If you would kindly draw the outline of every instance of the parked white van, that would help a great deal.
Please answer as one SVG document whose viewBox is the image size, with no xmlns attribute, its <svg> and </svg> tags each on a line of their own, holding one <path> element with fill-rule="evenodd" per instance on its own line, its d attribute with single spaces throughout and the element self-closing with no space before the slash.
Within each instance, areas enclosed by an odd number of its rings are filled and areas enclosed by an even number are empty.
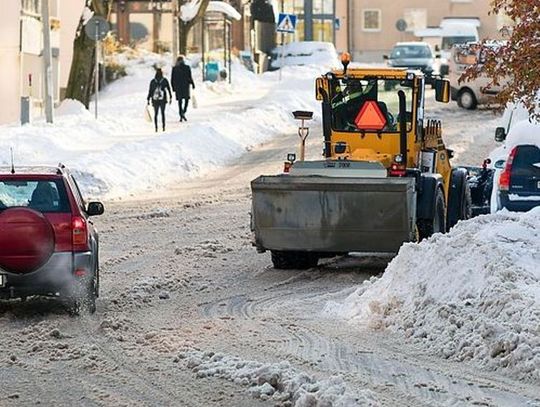
<svg viewBox="0 0 540 407">
<path fill-rule="evenodd" d="M 454 19 L 446 18 L 441 21 L 441 59 L 450 59 L 452 48 L 456 45 L 460 45 L 472 42 L 478 42 L 479 40 L 478 27 L 480 23 L 478 19 Z"/>
<path fill-rule="evenodd" d="M 461 45 L 456 45 L 452 48 L 451 55 L 448 61 L 448 78 L 450 82 L 451 90 L 451 99 L 456 100 L 458 105 L 463 108 L 471 110 L 476 108 L 479 105 L 486 104 L 492 102 L 494 97 L 500 92 L 502 86 L 488 86 L 491 81 L 488 77 L 483 75 L 473 80 L 460 82 L 459 79 L 466 69 L 479 61 L 481 65 L 483 58 L 483 52 L 478 42 Z M 501 44 L 494 42 L 488 46 L 496 47 Z"/>
</svg>

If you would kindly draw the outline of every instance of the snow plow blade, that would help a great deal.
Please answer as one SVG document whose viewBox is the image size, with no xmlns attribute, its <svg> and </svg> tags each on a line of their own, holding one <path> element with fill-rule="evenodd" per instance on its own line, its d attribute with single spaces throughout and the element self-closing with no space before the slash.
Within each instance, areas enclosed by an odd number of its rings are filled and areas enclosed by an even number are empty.
<svg viewBox="0 0 540 407">
<path fill-rule="evenodd" d="M 281 175 L 277 176 L 261 176 L 252 181 L 252 230 L 255 236 L 255 245 L 258 250 L 301 251 L 328 253 L 365 252 L 396 253 L 404 242 L 413 241 L 416 235 L 416 199 L 415 180 L 411 178 L 338 178 L 314 176 L 300 176 Z"/>
</svg>

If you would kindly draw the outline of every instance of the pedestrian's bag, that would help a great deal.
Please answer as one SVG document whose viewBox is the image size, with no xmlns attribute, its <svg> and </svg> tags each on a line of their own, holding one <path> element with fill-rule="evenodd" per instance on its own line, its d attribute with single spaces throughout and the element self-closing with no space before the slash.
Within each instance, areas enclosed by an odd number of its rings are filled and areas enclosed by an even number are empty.
<svg viewBox="0 0 540 407">
<path fill-rule="evenodd" d="M 151 122 L 152 122 L 153 118 L 153 115 L 152 108 L 150 105 L 146 104 L 144 112 L 144 116 L 146 121 Z"/>
<path fill-rule="evenodd" d="M 165 98 L 165 93 L 161 86 L 161 79 L 158 83 L 157 81 L 157 85 L 153 93 L 153 95 L 152 97 L 154 101 L 163 101 Z"/>
</svg>

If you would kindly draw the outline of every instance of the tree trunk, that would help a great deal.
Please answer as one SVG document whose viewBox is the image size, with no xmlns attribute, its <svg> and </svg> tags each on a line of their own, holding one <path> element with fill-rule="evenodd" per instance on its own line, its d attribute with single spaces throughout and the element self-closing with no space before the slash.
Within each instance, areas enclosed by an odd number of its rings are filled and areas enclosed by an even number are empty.
<svg viewBox="0 0 540 407">
<path fill-rule="evenodd" d="M 187 41 L 189 32 L 194 25 L 203 18 L 207 8 L 210 0 L 190 0 L 196 2 L 200 2 L 200 6 L 196 15 L 192 20 L 186 22 L 182 20 L 181 7 L 183 5 L 190 2 L 189 0 L 179 0 L 180 17 L 178 20 L 178 44 L 179 54 L 187 54 Z"/>
<path fill-rule="evenodd" d="M 190 27 L 180 19 L 179 18 L 178 31 L 178 46 L 179 54 L 182 55 L 186 55 L 187 53 L 187 39 L 189 31 L 191 27 Z"/>
<path fill-rule="evenodd" d="M 88 108 L 93 88 L 97 84 L 94 84 L 95 52 L 95 42 L 88 37 L 84 30 L 84 19 L 81 17 L 74 42 L 74 51 L 66 93 L 66 98 L 75 99 L 82 103 Z M 87 0 L 86 6 L 90 8 L 94 12 L 94 16 L 100 16 L 108 19 L 110 13 L 111 3 L 105 0 Z"/>
</svg>

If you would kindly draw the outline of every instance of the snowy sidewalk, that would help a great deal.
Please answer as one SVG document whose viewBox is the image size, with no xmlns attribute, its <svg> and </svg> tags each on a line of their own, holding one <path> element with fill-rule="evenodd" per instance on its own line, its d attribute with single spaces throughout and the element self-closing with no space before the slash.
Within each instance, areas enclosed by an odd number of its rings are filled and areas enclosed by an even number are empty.
<svg viewBox="0 0 540 407">
<path fill-rule="evenodd" d="M 54 125 L 47 124 L 40 120 L 25 126 L 14 125 L 0 126 L 0 139 L 3 146 L 13 147 L 16 165 L 48 164 L 55 165 L 62 162 L 72 169 L 87 195 L 108 199 L 126 197 L 161 188 L 185 178 L 203 174 L 225 164 L 250 148 L 286 132 L 295 131 L 295 124 L 290 112 L 296 109 L 318 110 L 313 96 L 313 78 L 326 68 L 294 67 L 286 68 L 282 82 L 278 82 L 277 73 L 269 73 L 259 76 L 253 74 L 237 63 L 233 68 L 233 84 L 196 82 L 197 110 L 191 105 L 188 110 L 188 122 L 179 123 L 176 99 L 167 108 L 167 131 L 155 133 L 153 123 L 146 122 L 144 115 L 148 83 L 153 76 L 153 64 L 164 66 L 165 75 L 170 77 L 170 67 L 163 57 L 149 54 L 140 59 L 129 61 L 127 68 L 128 76 L 113 83 L 101 93 L 99 108 L 99 120 L 94 119 L 92 106 L 88 112 L 78 102 L 67 100 L 57 109 Z M 0 165 L 9 165 L 9 147 L 0 151 Z M 200 76 L 200 71 L 194 70 L 195 77 Z"/>
</svg>

